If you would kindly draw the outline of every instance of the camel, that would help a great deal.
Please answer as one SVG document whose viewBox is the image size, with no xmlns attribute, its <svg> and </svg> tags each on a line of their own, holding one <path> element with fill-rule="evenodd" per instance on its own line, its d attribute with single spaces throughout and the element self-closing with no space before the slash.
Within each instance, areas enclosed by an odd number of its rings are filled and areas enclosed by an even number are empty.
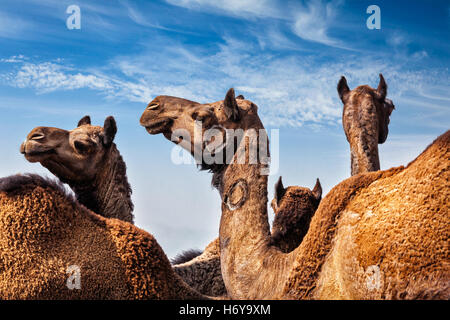
<svg viewBox="0 0 450 320">
<path fill-rule="evenodd" d="M 367 85 L 359 86 L 351 91 L 347 84 L 346 78 L 342 76 L 337 86 L 337 90 L 340 98 L 344 104 L 342 122 L 347 139 L 350 145 L 351 157 L 351 176 L 360 173 L 380 170 L 380 164 L 378 150 L 378 144 L 382 144 L 386 141 L 388 134 L 388 130 L 389 118 L 395 107 L 392 101 L 386 98 L 387 92 L 387 85 L 382 74 L 379 74 L 380 79 L 378 87 L 376 90 Z"/>
<path fill-rule="evenodd" d="M 72 188 L 78 201 L 94 212 L 100 211 L 101 215 L 108 218 L 116 218 L 133 223 L 131 189 L 126 174 L 126 166 L 114 141 L 117 130 L 115 119 L 111 116 L 106 118 L 104 127 L 92 126 L 90 116 L 85 116 L 78 123 L 77 128 L 70 131 L 49 127 L 36 127 L 27 135 L 27 139 L 21 146 L 20 150 L 29 162 L 39 162 L 62 181 L 68 183 Z M 211 296 L 224 296 L 226 293 L 220 273 L 220 262 L 211 262 L 207 247 L 206 254 L 187 265 L 173 265 L 174 271 L 196 290 L 203 294 Z M 102 142 L 108 127 L 113 128 L 112 135 L 108 144 Z M 89 143 L 89 147 L 82 147 Z M 108 177 L 114 177 L 113 181 Z"/>
<path fill-rule="evenodd" d="M 30 174 L 12 176 L 0 179 L 0 299 L 202 299 L 207 298 L 188 286 L 173 270 L 168 259 L 157 242 L 151 235 L 129 223 L 116 219 L 108 219 L 94 213 L 81 204 L 71 195 L 67 193 L 62 184 L 39 176 Z"/>
<path fill-rule="evenodd" d="M 177 97 L 159 96 L 149 103 L 139 120 L 149 134 L 162 134 L 169 140 L 180 145 L 191 153 L 204 169 L 213 171 L 213 183 L 221 194 L 222 204 L 219 238 L 222 275 L 229 296 L 233 299 L 450 299 L 450 277 L 448 240 L 450 236 L 449 223 L 448 185 L 450 158 L 450 130 L 437 138 L 426 150 L 407 166 L 355 175 L 339 183 L 322 200 L 310 223 L 309 229 L 299 246 L 289 253 L 284 253 L 271 245 L 267 208 L 267 184 L 268 162 L 263 158 L 255 163 L 251 155 L 254 150 L 265 152 L 267 135 L 257 113 L 257 106 L 249 100 L 235 98 L 234 89 L 229 89 L 224 100 L 202 104 Z M 232 128 L 257 133 L 257 138 L 226 138 Z M 212 163 L 206 159 L 218 150 L 231 150 L 231 155 L 219 153 L 219 161 L 222 157 L 228 161 Z M 223 128 L 213 141 L 200 139 L 212 128 Z M 221 140 L 226 147 L 212 149 L 211 144 Z"/>
<path fill-rule="evenodd" d="M 101 215 L 107 218 L 114 218 L 133 223 L 131 189 L 126 174 L 126 165 L 114 141 L 117 130 L 115 119 L 111 116 L 106 118 L 104 127 L 92 126 L 90 116 L 85 116 L 78 123 L 77 128 L 69 131 L 58 128 L 46 127 L 36 127 L 28 134 L 25 142 L 21 145 L 20 150 L 29 162 L 38 162 L 51 171 L 60 181 L 68 183 L 72 188 L 78 201 L 94 212 L 98 210 Z M 211 296 L 222 296 L 226 294 L 220 272 L 220 260 L 217 267 L 211 267 L 212 261 L 206 254 L 187 265 L 173 265 L 174 271 L 196 290 L 203 294 Z M 103 141 L 108 128 L 113 128 L 107 144 Z"/>
<path fill-rule="evenodd" d="M 85 116 L 78 123 L 78 127 L 70 131 L 49 127 L 36 127 L 28 135 L 26 141 L 20 146 L 20 151 L 29 162 L 39 162 L 63 182 L 68 184 L 75 193 L 79 202 L 91 210 L 107 218 L 116 218 L 133 223 L 133 204 L 131 200 L 131 190 L 126 173 L 126 165 L 115 144 L 114 140 L 117 130 L 115 119 L 111 116 L 106 118 L 103 127 L 91 125 L 91 120 L 89 116 Z"/>
<path fill-rule="evenodd" d="M 36 127 L 27 135 L 27 139 L 21 146 L 20 150 L 29 162 L 39 162 L 53 173 L 61 181 L 68 183 L 72 188 L 78 201 L 94 212 L 100 208 L 101 215 L 108 218 L 117 218 L 132 223 L 132 216 L 133 204 L 131 200 L 131 189 L 126 174 L 126 166 L 114 141 L 117 130 L 115 119 L 111 116 L 106 118 L 104 127 L 92 126 L 90 116 L 85 116 L 78 123 L 77 128 L 70 131 L 49 127 Z M 210 296 L 224 296 L 226 293 L 220 273 L 220 260 L 212 259 L 210 251 L 215 248 L 212 243 L 202 256 L 188 264 L 184 263 L 194 258 L 183 255 L 181 259 L 189 259 L 185 261 L 173 263 L 174 271 L 193 288 L 203 294 Z M 109 144 L 103 143 L 103 138 L 108 127 L 113 128 Z M 89 141 L 89 148 L 81 149 L 86 140 Z M 110 180 L 108 176 L 113 176 L 115 180 Z"/>
<path fill-rule="evenodd" d="M 301 243 L 309 228 L 310 222 L 320 202 L 322 194 L 322 187 L 318 178 L 313 190 L 306 188 L 295 186 L 284 188 L 281 175 L 275 186 L 275 192 L 274 197 L 271 203 L 275 216 L 272 226 L 271 237 L 271 243 L 285 253 L 292 251 Z"/>
<path fill-rule="evenodd" d="M 175 256 L 174 258 L 170 259 L 171 264 L 174 265 L 181 264 L 190 261 L 195 258 L 199 256 L 203 253 L 203 251 L 196 249 L 190 249 L 183 251 Z"/>
<path fill-rule="evenodd" d="M 272 206 L 276 215 L 273 224 L 271 240 L 273 246 L 278 248 L 284 252 L 287 252 L 298 246 L 307 230 L 311 219 L 320 201 L 322 191 L 318 178 L 313 191 L 306 188 L 295 186 L 290 186 L 284 189 L 280 178 L 275 187 L 275 195 L 272 201 Z M 215 297 L 223 297 L 227 295 L 221 272 L 220 257 L 219 238 L 216 238 L 207 246 L 203 252 L 193 251 L 189 251 L 177 257 L 173 262 L 175 272 L 183 278 L 187 284 L 203 294 Z M 195 257 L 191 258 L 192 253 Z"/>
</svg>

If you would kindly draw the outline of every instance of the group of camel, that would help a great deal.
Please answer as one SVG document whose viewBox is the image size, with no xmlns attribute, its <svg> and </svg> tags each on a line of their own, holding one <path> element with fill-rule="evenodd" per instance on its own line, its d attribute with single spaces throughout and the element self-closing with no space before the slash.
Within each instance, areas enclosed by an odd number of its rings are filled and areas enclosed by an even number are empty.
<svg viewBox="0 0 450 320">
<path fill-rule="evenodd" d="M 389 119 L 395 105 L 387 97 L 387 85 L 381 73 L 377 90 L 365 85 L 350 90 L 343 76 L 336 87 L 344 105 L 342 122 L 351 152 L 351 177 L 338 184 L 322 199 L 322 189 L 318 179 L 313 189 L 293 186 L 285 188 L 280 177 L 275 186 L 275 194 L 271 203 L 275 216 L 271 231 L 267 211 L 267 175 L 261 173 L 269 164 L 248 162 L 250 148 L 259 148 L 258 140 L 244 138 L 236 143 L 232 162 L 218 166 L 200 165 L 212 172 L 214 185 L 220 193 L 222 207 L 219 234 L 200 254 L 191 252 L 170 262 L 153 236 L 133 225 L 133 205 L 125 164 L 114 140 L 118 128 L 113 117 L 106 118 L 103 127 L 92 125 L 88 115 L 81 119 L 72 131 L 47 127 L 37 127 L 30 132 L 20 150 L 28 161 L 40 163 L 59 179 L 53 180 L 33 174 L 19 174 L 0 179 L 0 299 L 394 299 L 450 299 L 448 183 L 450 158 L 450 130 L 439 137 L 408 165 L 380 171 L 378 144 L 387 140 Z M 187 130 L 193 138 L 197 120 L 203 122 L 202 132 L 218 126 L 227 129 L 255 130 L 259 134 L 264 131 L 255 104 L 229 89 L 224 100 L 203 104 L 176 97 L 158 96 L 149 104 L 139 120 L 150 134 L 162 134 L 173 142 L 172 134 L 180 129 Z M 67 287 L 67 268 L 73 265 L 80 267 L 81 289 Z M 194 156 L 195 140 L 180 144 Z M 236 160 L 239 149 L 246 155 L 244 163 Z M 76 197 L 68 192 L 62 183 L 68 184 Z"/>
</svg>

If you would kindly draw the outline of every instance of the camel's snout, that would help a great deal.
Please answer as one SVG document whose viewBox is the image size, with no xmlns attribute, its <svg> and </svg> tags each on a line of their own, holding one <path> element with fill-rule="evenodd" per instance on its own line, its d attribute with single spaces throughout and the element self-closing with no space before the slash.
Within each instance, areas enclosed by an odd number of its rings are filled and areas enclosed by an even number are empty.
<svg viewBox="0 0 450 320">
<path fill-rule="evenodd" d="M 20 146 L 20 152 L 21 154 L 25 154 L 25 145 L 26 141 L 24 141 Z"/>
<path fill-rule="evenodd" d="M 28 135 L 26 139 L 20 146 L 20 153 L 23 154 L 27 154 L 27 150 L 29 152 L 33 144 L 39 144 L 45 139 L 46 135 L 40 127 L 33 129 Z"/>
<path fill-rule="evenodd" d="M 52 154 L 56 153 L 54 140 L 55 140 L 55 129 L 52 136 L 52 128 L 41 127 L 37 127 L 30 132 L 27 136 L 26 140 L 21 144 L 20 149 L 20 153 L 24 155 L 27 160 L 31 162 L 37 162 L 45 159 Z"/>
</svg>

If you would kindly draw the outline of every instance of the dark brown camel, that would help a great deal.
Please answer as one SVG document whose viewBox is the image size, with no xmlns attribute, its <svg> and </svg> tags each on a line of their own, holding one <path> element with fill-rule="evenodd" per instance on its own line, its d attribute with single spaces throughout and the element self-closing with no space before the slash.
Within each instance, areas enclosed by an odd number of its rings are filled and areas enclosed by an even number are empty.
<svg viewBox="0 0 450 320">
<path fill-rule="evenodd" d="M 271 237 L 271 243 L 276 247 L 286 253 L 292 251 L 300 245 L 309 228 L 310 222 L 320 202 L 322 194 L 322 189 L 318 178 L 312 191 L 307 188 L 295 186 L 291 186 L 284 188 L 281 176 L 275 186 L 275 193 L 274 198 L 271 203 L 275 216 L 272 226 Z"/>
<path fill-rule="evenodd" d="M 342 122 L 347 139 L 350 145 L 351 157 L 351 176 L 360 173 L 380 170 L 380 166 L 378 150 L 378 144 L 382 144 L 386 141 L 388 134 L 389 117 L 395 108 L 391 100 L 386 98 L 387 92 L 387 85 L 382 74 L 380 74 L 380 81 L 377 89 L 374 89 L 367 85 L 362 85 L 350 91 L 345 77 L 341 77 L 337 87 L 340 98 L 344 104 Z"/>
</svg>

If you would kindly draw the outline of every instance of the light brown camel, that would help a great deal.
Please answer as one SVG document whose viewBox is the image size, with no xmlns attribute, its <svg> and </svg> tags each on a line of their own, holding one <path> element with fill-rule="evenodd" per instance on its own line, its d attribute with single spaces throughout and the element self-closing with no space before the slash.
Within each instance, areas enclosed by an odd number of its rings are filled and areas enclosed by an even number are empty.
<svg viewBox="0 0 450 320">
<path fill-rule="evenodd" d="M 378 87 L 376 90 L 367 85 L 359 86 L 351 91 L 347 84 L 346 78 L 342 76 L 338 84 L 337 88 L 340 98 L 344 104 L 342 120 L 344 130 L 348 141 L 350 145 L 351 157 L 351 176 L 360 173 L 380 170 L 380 164 L 378 150 L 378 144 L 382 144 L 386 141 L 388 134 L 389 117 L 395 108 L 391 100 L 386 98 L 387 92 L 387 85 L 382 74 L 379 74 L 380 79 Z"/>
<path fill-rule="evenodd" d="M 133 204 L 131 200 L 131 190 L 126 173 L 126 166 L 114 142 L 117 129 L 116 123 L 113 117 L 107 117 L 103 127 L 91 125 L 90 116 L 85 116 L 78 122 L 78 127 L 70 131 L 49 127 L 37 127 L 29 133 L 25 142 L 21 145 L 20 150 L 29 162 L 39 162 L 63 182 L 68 184 L 74 191 L 79 202 L 91 210 L 107 218 L 116 218 L 133 223 Z"/>
<path fill-rule="evenodd" d="M 193 299 L 206 298 L 186 285 L 174 272 L 167 257 L 157 242 L 151 235 L 129 223 L 116 219 L 107 219 L 90 211 L 65 192 L 62 185 L 36 175 L 16 175 L 0 179 L 0 299 Z"/>
<path fill-rule="evenodd" d="M 212 165 L 201 158 L 203 168 L 214 170 L 213 181 L 222 196 L 222 213 L 220 227 L 220 246 L 222 275 L 230 298 L 257 299 L 311 299 L 315 298 L 346 299 L 450 299 L 450 268 L 448 263 L 450 231 L 448 227 L 450 220 L 448 179 L 450 162 L 450 130 L 431 144 L 423 153 L 407 166 L 357 175 L 345 180 L 333 188 L 321 202 L 300 245 L 290 253 L 284 253 L 270 245 L 270 235 L 267 211 L 267 165 L 265 161 L 250 162 L 251 151 L 258 148 L 261 139 L 240 139 L 231 162 Z M 196 149 L 207 150 L 211 142 L 193 139 L 182 145 L 186 137 L 177 137 L 183 128 L 192 137 L 198 133 L 198 119 L 202 120 L 201 133 L 218 126 L 227 129 L 255 130 L 265 140 L 267 136 L 257 114 L 257 107 L 249 100 L 235 99 L 234 90 L 230 89 L 224 100 L 212 103 L 202 104 L 175 97 L 159 96 L 152 101 L 142 115 L 140 122 L 150 134 L 163 133 L 165 137 L 179 143 L 195 156 Z M 243 150 L 245 155 L 244 162 L 239 160 Z M 223 140 L 231 144 L 224 136 Z"/>
<path fill-rule="evenodd" d="M 306 188 L 295 186 L 290 186 L 284 189 L 280 178 L 275 187 L 275 195 L 272 201 L 272 206 L 276 215 L 273 223 L 271 239 L 271 244 L 277 248 L 284 252 L 289 252 L 298 246 L 302 240 L 308 229 L 310 221 L 315 212 L 320 201 L 322 191 L 318 179 L 312 192 Z M 219 238 L 216 238 L 207 246 L 203 252 L 199 252 L 195 257 L 189 259 L 189 254 L 193 253 L 188 251 L 186 257 L 181 255 L 175 260 L 174 269 L 186 282 L 186 283 L 200 292 L 212 296 L 226 296 L 227 292 L 224 284 L 221 272 L 220 257 Z"/>
</svg>

